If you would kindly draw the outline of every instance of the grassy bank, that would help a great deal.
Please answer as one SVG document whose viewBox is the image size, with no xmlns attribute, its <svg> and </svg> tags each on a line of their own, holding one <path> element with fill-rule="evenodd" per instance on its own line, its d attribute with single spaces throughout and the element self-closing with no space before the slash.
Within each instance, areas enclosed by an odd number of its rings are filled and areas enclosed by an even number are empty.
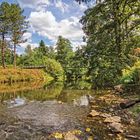
<svg viewBox="0 0 140 140">
<path fill-rule="evenodd" d="M 42 70 L 36 69 L 24 69 L 18 68 L 16 69 L 12 68 L 8 68 L 6 69 L 0 68 L 0 83 L 10 83 L 17 82 L 32 81 L 47 81 L 45 82 L 52 80 L 52 77 L 51 77 L 46 73 Z"/>
</svg>

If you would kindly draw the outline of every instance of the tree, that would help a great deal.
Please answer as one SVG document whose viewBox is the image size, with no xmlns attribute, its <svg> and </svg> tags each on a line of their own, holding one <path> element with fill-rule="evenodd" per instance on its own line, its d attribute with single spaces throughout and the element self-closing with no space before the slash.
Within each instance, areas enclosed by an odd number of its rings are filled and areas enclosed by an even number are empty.
<svg viewBox="0 0 140 140">
<path fill-rule="evenodd" d="M 60 62 L 64 69 L 65 71 L 67 66 L 68 67 L 70 65 L 71 59 L 73 56 L 74 55 L 71 44 L 69 40 L 64 38 L 61 36 L 59 36 L 58 39 L 56 46 L 58 46 L 56 48 L 57 52 L 56 55 L 56 59 Z"/>
<path fill-rule="evenodd" d="M 1 42 L 1 46 L 0 44 L 1 48 L 1 52 L 2 64 L 3 68 L 7 67 L 5 65 L 5 52 L 6 44 L 6 40 L 5 40 L 8 35 L 8 34 L 10 30 L 10 13 L 11 11 L 10 6 L 7 2 L 3 2 L 0 6 L 0 30 Z"/>
<path fill-rule="evenodd" d="M 10 42 L 11 41 L 13 43 L 14 47 L 14 65 L 16 68 L 16 55 L 17 57 L 16 50 L 16 46 L 25 41 L 22 38 L 22 37 L 26 30 L 27 26 L 27 21 L 26 23 L 25 18 L 27 17 L 23 16 L 23 10 L 18 6 L 20 5 L 14 4 L 10 4 L 6 2 L 2 2 L 0 6 L 0 27 L 1 43 L 1 47 L 2 61 L 2 65 L 5 69 L 5 52 L 7 44 L 5 43 L 9 42 L 5 39 L 7 38 L 11 38 Z"/>
<path fill-rule="evenodd" d="M 64 38 L 61 36 L 59 36 L 58 39 L 56 46 L 56 60 L 58 60 L 62 66 L 66 75 L 67 79 L 69 75 L 69 69 L 70 69 L 74 54 L 73 49 L 72 51 L 72 46 L 69 40 Z"/>
<path fill-rule="evenodd" d="M 25 49 L 25 53 L 29 56 L 31 56 L 33 52 L 31 46 L 32 45 L 27 45 L 27 47 Z"/>
<path fill-rule="evenodd" d="M 50 50 L 50 48 L 45 45 L 44 41 L 40 41 L 39 45 L 40 46 L 33 49 L 31 49 L 31 45 L 27 45 L 26 49 L 25 50 L 25 54 L 24 54 L 20 57 L 20 61 L 19 64 L 30 66 L 29 65 L 39 66 L 44 64 L 43 61 L 44 63 L 43 59 L 46 57 L 49 58 L 53 58 L 54 56 L 54 50 Z"/>
<path fill-rule="evenodd" d="M 46 58 L 48 57 L 43 57 L 42 61 L 43 59 L 43 63 L 46 67 L 47 74 L 48 72 L 55 80 L 59 80 L 62 81 L 63 79 L 64 71 L 60 63 L 54 59 Z"/>
<path fill-rule="evenodd" d="M 132 40 L 134 36 L 136 36 L 138 28 L 139 28 L 139 18 L 140 16 L 139 11 L 140 4 L 138 0 L 135 1 L 131 0 L 130 1 L 124 0 L 105 0 L 102 2 L 97 4 L 85 12 L 85 16 L 82 17 L 81 23 L 83 24 L 83 28 L 87 38 L 87 45 L 85 53 L 88 58 L 88 61 L 90 61 L 90 65 L 89 72 L 91 76 L 92 74 L 92 79 L 97 85 L 94 86 L 102 86 L 107 84 L 105 83 L 109 83 L 109 85 L 113 85 L 121 75 L 122 74 L 122 70 L 126 65 L 130 65 L 130 61 L 128 55 L 133 47 Z"/>
<path fill-rule="evenodd" d="M 45 55 L 47 55 L 49 50 L 47 46 L 45 44 L 43 40 L 41 40 L 39 44 L 39 48 L 38 49 L 42 56 Z"/>
<path fill-rule="evenodd" d="M 48 57 L 52 59 L 55 59 L 56 58 L 56 54 L 55 49 L 53 46 L 49 46 L 48 49 L 49 49 L 48 53 Z"/>
<path fill-rule="evenodd" d="M 7 64 L 8 65 L 12 65 L 13 63 L 13 52 L 11 48 L 11 46 L 9 42 L 4 42 L 6 43 L 5 54 L 5 66 Z M 2 65 L 2 60 L 0 59 L 0 65 Z M 2 45 L 1 40 L 0 41 L 0 45 Z M 0 58 L 1 58 L 1 52 L 0 54 Z M 3 47 L 1 46 L 0 46 L 1 49 Z"/>
<path fill-rule="evenodd" d="M 74 54 L 74 55 L 71 59 L 71 63 L 69 69 L 68 67 L 66 72 L 67 76 L 67 80 L 69 81 L 74 80 L 72 81 L 77 81 L 78 79 L 82 80 L 81 79 L 87 76 L 87 71 L 88 63 L 84 63 L 86 62 L 85 59 L 86 59 L 84 54 L 86 46 L 78 46 L 75 51 Z"/>
<path fill-rule="evenodd" d="M 11 4 L 11 9 L 10 13 L 11 13 L 10 17 L 11 27 L 11 39 L 13 43 L 14 47 L 14 67 L 16 67 L 16 46 L 20 44 L 21 43 L 25 42 L 27 40 L 23 40 L 23 35 L 26 31 L 27 27 L 27 22 L 25 20 L 26 17 L 23 15 L 23 11 L 20 7 L 19 5 L 15 4 Z"/>
</svg>

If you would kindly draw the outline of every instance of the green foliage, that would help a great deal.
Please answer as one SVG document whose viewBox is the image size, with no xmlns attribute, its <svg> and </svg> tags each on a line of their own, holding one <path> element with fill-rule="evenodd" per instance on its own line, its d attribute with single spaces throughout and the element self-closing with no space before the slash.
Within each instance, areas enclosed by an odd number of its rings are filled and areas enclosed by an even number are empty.
<svg viewBox="0 0 140 140">
<path fill-rule="evenodd" d="M 88 90 L 92 89 L 92 83 L 90 82 L 85 81 L 81 80 L 77 81 L 76 82 L 74 81 L 70 81 L 70 83 L 66 83 L 66 88 L 69 89 L 75 89 L 84 90 Z"/>
<path fill-rule="evenodd" d="M 23 66 L 36 66 L 45 65 L 47 73 L 51 75 L 55 79 L 62 80 L 65 72 L 66 76 L 66 80 L 70 81 L 74 79 L 76 81 L 84 78 L 92 81 L 94 87 L 112 86 L 117 83 L 122 75 L 122 69 L 123 71 L 123 76 L 121 80 L 122 83 L 134 83 L 139 82 L 139 66 L 137 66 L 139 62 L 134 63 L 139 60 L 140 54 L 139 43 L 140 19 L 140 4 L 139 0 L 129 0 L 131 1 L 123 0 L 97 0 L 95 5 L 85 11 L 85 15 L 82 17 L 81 22 L 83 25 L 83 29 L 86 35 L 84 38 L 87 42 L 87 46 L 79 46 L 77 50 L 73 51 L 71 42 L 67 39 L 59 36 L 57 41 L 56 48 L 46 46 L 43 40 L 41 40 L 38 47 L 34 49 L 29 45 L 27 47 L 24 54 L 19 57 L 16 54 L 16 45 L 17 45 L 24 41 L 22 37 L 24 32 L 26 31 L 27 23 L 25 20 L 25 16 L 23 16 L 23 10 L 16 4 L 9 4 L 6 2 L 2 2 L 0 5 L 0 34 L 1 38 L 0 42 L 1 52 L 1 63 L 5 68 L 5 63 L 10 64 L 14 63 L 16 66 L 16 57 L 18 65 Z M 9 48 L 8 44 L 7 37 L 11 39 L 11 46 L 14 45 L 14 52 Z M 81 2 L 89 2 L 93 0 L 75 0 Z"/>
<path fill-rule="evenodd" d="M 61 36 L 59 36 L 58 39 L 57 43 L 56 46 L 57 44 L 56 51 L 57 49 L 56 59 L 60 62 L 64 69 L 65 71 L 67 66 L 68 67 L 69 67 L 71 62 L 71 58 L 72 58 L 74 54 L 72 48 L 71 44 L 69 40 L 64 38 Z"/>
<path fill-rule="evenodd" d="M 92 76 L 92 80 L 95 84 L 95 86 L 100 86 L 109 85 L 111 86 L 117 83 L 119 78 L 120 77 L 122 73 L 122 69 L 123 69 L 127 66 L 132 64 L 132 62 L 129 57 L 129 54 L 131 54 L 131 50 L 137 46 L 138 46 L 138 41 L 135 41 L 140 27 L 139 20 L 140 16 L 139 11 L 140 4 L 138 0 L 126 2 L 126 0 L 121 0 L 115 1 L 109 0 L 105 0 L 102 2 L 98 3 L 94 6 L 85 11 L 85 15 L 82 17 L 81 22 L 83 24 L 83 28 L 86 35 L 87 42 L 87 46 L 85 50 L 85 56 L 87 56 L 87 65 L 89 62 L 89 65 L 88 74 Z"/>
<path fill-rule="evenodd" d="M 2 65 L 5 69 L 5 53 L 6 43 L 5 39 L 8 34 L 9 34 L 10 28 L 10 5 L 6 2 L 4 2 L 0 4 L 0 33 L 1 39 L 0 43 L 1 49 L 1 59 Z"/>
<path fill-rule="evenodd" d="M 69 77 L 73 77 L 74 75 L 75 79 L 75 80 L 84 78 L 85 75 L 86 77 L 88 66 L 89 66 L 87 62 L 86 64 L 84 53 L 85 49 L 85 46 L 79 46 L 75 52 L 74 51 L 74 55 L 71 59 L 70 69 L 69 67 L 66 71 L 69 78 L 68 80 L 71 78 Z"/>
<path fill-rule="evenodd" d="M 11 24 L 10 29 L 11 40 L 13 44 L 18 45 L 21 43 L 25 42 L 26 41 L 22 39 L 24 38 L 22 38 L 24 33 L 26 32 L 27 27 L 27 23 L 25 19 L 26 18 L 23 14 L 23 10 L 21 9 L 19 5 L 15 4 L 11 4 L 10 13 L 10 18 L 9 16 L 10 20 L 10 26 Z"/>
<path fill-rule="evenodd" d="M 46 75 L 44 71 L 42 70 L 35 70 L 23 69 L 19 69 L 21 68 L 14 69 L 11 67 L 4 69 L 0 68 L 0 82 L 3 83 L 12 83 L 22 81 L 22 82 L 27 81 L 44 81 L 46 77 L 45 77 Z"/>
<path fill-rule="evenodd" d="M 47 73 L 48 73 L 57 80 L 62 81 L 63 79 L 64 72 L 62 67 L 61 64 L 54 59 L 49 59 L 51 58 L 44 57 L 43 59 L 43 63 L 46 67 L 46 69 Z"/>
<path fill-rule="evenodd" d="M 7 47 L 7 37 L 11 39 L 10 40 L 9 42 L 14 46 L 13 49 L 14 47 L 13 55 L 14 53 L 13 61 L 15 68 L 16 66 L 16 55 L 17 57 L 16 50 L 16 45 L 20 45 L 19 44 L 24 42 L 23 38 L 22 38 L 27 28 L 27 21 L 26 23 L 25 18 L 27 17 L 23 16 L 23 11 L 20 7 L 19 5 L 15 4 L 10 4 L 6 2 L 2 2 L 0 5 L 0 27 L 1 45 L 1 51 L 2 65 L 5 69 L 5 56 L 6 52 L 5 51 Z"/>
<path fill-rule="evenodd" d="M 134 66 L 126 68 L 127 69 L 123 69 L 123 74 L 121 80 L 122 83 L 127 85 L 128 84 L 139 84 L 140 82 L 140 61 L 139 61 L 135 63 Z"/>
<path fill-rule="evenodd" d="M 130 111 L 132 112 L 132 116 L 133 115 L 136 117 L 140 116 L 139 115 L 140 109 L 140 105 L 139 104 L 137 105 L 133 106 L 135 107 L 130 108 Z"/>
<path fill-rule="evenodd" d="M 39 57 L 43 57 L 43 55 L 47 55 L 49 51 L 48 47 L 46 46 L 43 40 L 41 40 L 39 44 L 39 47 L 37 49 L 39 50 L 37 50 L 39 54 L 38 53 Z"/>
</svg>

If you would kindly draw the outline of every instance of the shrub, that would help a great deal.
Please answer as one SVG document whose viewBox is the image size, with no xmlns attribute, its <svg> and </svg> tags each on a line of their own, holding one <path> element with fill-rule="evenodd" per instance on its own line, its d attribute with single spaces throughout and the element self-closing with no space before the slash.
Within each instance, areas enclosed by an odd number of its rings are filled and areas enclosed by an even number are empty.
<svg viewBox="0 0 140 140">
<path fill-rule="evenodd" d="M 54 79 L 61 81 L 63 80 L 64 71 L 60 63 L 53 59 L 48 58 L 44 57 L 43 60 L 43 62 L 46 67 L 46 72 L 50 74 Z"/>
<path fill-rule="evenodd" d="M 122 74 L 121 83 L 123 84 L 127 84 L 125 85 L 129 84 L 133 84 L 140 83 L 140 61 L 138 61 L 134 64 L 135 65 L 131 67 L 127 67 L 127 68 L 122 70 Z"/>
</svg>

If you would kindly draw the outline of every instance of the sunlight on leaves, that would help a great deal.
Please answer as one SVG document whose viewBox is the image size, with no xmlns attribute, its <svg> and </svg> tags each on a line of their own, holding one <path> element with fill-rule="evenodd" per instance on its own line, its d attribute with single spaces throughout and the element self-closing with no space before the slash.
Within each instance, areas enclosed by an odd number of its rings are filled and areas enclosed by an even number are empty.
<svg viewBox="0 0 140 140">
<path fill-rule="evenodd" d="M 87 140 L 93 140 L 93 137 L 91 135 L 90 138 L 89 136 Z"/>
<path fill-rule="evenodd" d="M 86 132 L 90 132 L 92 130 L 90 128 L 86 128 Z"/>
<path fill-rule="evenodd" d="M 56 132 L 55 134 L 54 132 L 54 137 L 57 139 L 62 139 L 63 138 L 63 134 L 61 133 Z"/>
<path fill-rule="evenodd" d="M 74 130 L 73 129 L 72 134 L 77 134 L 79 135 L 83 132 L 81 130 Z"/>
</svg>

